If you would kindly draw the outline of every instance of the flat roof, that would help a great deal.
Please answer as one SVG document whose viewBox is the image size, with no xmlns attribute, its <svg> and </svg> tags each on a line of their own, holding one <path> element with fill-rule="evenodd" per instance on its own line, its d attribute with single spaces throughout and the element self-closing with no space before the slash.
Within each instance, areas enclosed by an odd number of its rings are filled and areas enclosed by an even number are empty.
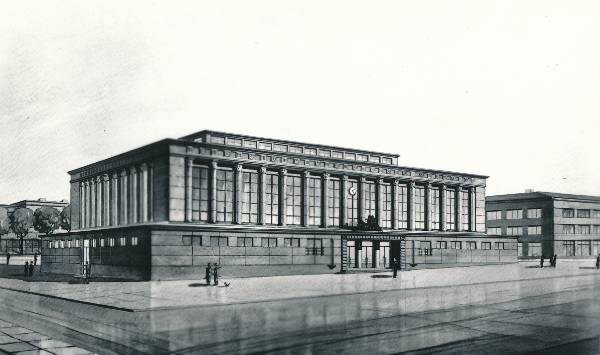
<svg viewBox="0 0 600 355">
<path fill-rule="evenodd" d="M 494 202 L 499 201 L 519 200 L 534 199 L 556 199 L 579 200 L 585 200 L 589 201 L 600 202 L 600 196 L 584 195 L 570 194 L 551 192 L 536 191 L 534 192 L 508 194 L 487 196 L 486 201 Z"/>
</svg>

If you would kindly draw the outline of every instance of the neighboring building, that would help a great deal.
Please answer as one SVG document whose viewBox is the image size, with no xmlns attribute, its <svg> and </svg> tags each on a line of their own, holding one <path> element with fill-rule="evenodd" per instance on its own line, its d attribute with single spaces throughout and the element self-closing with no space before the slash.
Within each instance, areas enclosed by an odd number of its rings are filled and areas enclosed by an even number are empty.
<svg viewBox="0 0 600 355">
<path fill-rule="evenodd" d="M 208 131 L 203 131 L 178 139 L 167 139 L 70 171 L 72 232 L 50 237 L 44 244 L 43 253 L 47 271 L 74 274 L 82 263 L 91 262 L 93 275 L 126 277 L 136 279 L 202 278 L 207 263 L 218 262 L 222 267 L 221 273 L 232 276 L 343 272 L 354 270 L 389 268 L 391 259 L 398 258 L 401 263 L 420 267 L 432 264 L 465 264 L 516 261 L 516 237 L 490 238 L 485 235 L 485 196 L 486 176 L 398 166 L 398 155 Z"/>
<path fill-rule="evenodd" d="M 35 212 L 35 210 L 43 206 L 48 206 L 56 208 L 60 212 L 69 204 L 67 200 L 55 201 L 49 201 L 44 198 L 40 198 L 36 200 L 24 200 L 9 204 L 0 204 L 0 206 L 7 209 L 9 217 L 10 217 L 16 208 L 28 208 Z M 0 236 L 0 254 L 4 254 L 8 251 L 15 254 L 19 253 L 19 242 L 15 234 L 11 231 L 7 234 Z M 41 239 L 38 238 L 38 232 L 31 228 L 29 234 L 24 237 L 24 253 L 29 254 L 40 253 L 41 249 Z"/>
<path fill-rule="evenodd" d="M 522 193 L 492 196 L 487 197 L 486 204 L 487 233 L 491 235 L 504 236 L 517 236 L 519 241 L 518 248 L 520 257 L 534 257 L 539 258 L 543 253 L 546 257 L 555 254 L 561 257 L 594 257 L 600 253 L 600 197 L 594 196 L 576 195 L 546 192 L 527 192 Z"/>
</svg>

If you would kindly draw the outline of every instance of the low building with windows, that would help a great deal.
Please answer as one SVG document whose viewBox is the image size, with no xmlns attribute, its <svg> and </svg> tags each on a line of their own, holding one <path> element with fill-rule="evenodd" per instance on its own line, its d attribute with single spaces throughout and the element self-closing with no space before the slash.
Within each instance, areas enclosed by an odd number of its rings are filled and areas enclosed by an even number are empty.
<svg viewBox="0 0 600 355">
<path fill-rule="evenodd" d="M 527 192 L 514 194 L 488 196 L 486 200 L 486 207 L 487 233 L 491 236 L 516 236 L 518 240 L 518 250 L 519 256 L 524 258 L 531 257 L 539 258 L 542 254 L 547 257 L 556 254 L 560 257 L 594 257 L 600 253 L 600 197 L 546 192 Z"/>
<path fill-rule="evenodd" d="M 220 263 L 222 274 L 232 276 L 324 273 L 386 269 L 395 259 L 403 266 L 421 267 L 506 262 L 516 261 L 516 237 L 489 237 L 485 235 L 485 196 L 486 176 L 398 166 L 398 155 L 209 131 L 202 131 L 179 139 L 167 139 L 70 171 L 73 231 L 46 239 L 43 251 L 46 271 L 63 273 L 76 272 L 81 263 L 91 263 L 92 275 L 127 277 L 137 279 L 175 279 L 203 277 L 207 263 Z"/>
</svg>

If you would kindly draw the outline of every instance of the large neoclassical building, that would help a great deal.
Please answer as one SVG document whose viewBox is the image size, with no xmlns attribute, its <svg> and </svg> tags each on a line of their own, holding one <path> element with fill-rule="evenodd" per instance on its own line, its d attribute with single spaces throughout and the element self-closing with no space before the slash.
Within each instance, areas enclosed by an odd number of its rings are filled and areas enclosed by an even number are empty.
<svg viewBox="0 0 600 355">
<path fill-rule="evenodd" d="M 168 279 L 201 277 L 208 262 L 221 264 L 223 275 L 233 276 L 344 272 L 386 269 L 396 257 L 403 267 L 428 267 L 441 264 L 453 265 L 510 262 L 516 261 L 517 250 L 515 237 L 485 235 L 485 196 L 486 176 L 398 166 L 398 155 L 361 150 L 239 135 L 205 130 L 179 139 L 167 139 L 70 171 L 71 190 L 72 232 L 54 235 L 43 242 L 44 269 L 49 272 L 76 273 L 81 263 L 90 262 L 95 276 L 113 276 L 137 279 Z"/>
</svg>

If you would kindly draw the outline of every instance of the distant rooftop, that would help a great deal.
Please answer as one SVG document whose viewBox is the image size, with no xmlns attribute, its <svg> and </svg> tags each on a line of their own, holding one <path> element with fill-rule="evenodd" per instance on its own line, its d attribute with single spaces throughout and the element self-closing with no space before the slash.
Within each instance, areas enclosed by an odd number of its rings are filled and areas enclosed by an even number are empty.
<svg viewBox="0 0 600 355">
<path fill-rule="evenodd" d="M 510 194 L 497 195 L 487 196 L 486 201 L 494 202 L 498 201 L 515 200 L 545 199 L 551 199 L 574 200 L 584 200 L 589 201 L 600 202 L 600 196 L 583 195 L 548 192 L 537 191 L 535 192 L 529 192 Z"/>
</svg>

